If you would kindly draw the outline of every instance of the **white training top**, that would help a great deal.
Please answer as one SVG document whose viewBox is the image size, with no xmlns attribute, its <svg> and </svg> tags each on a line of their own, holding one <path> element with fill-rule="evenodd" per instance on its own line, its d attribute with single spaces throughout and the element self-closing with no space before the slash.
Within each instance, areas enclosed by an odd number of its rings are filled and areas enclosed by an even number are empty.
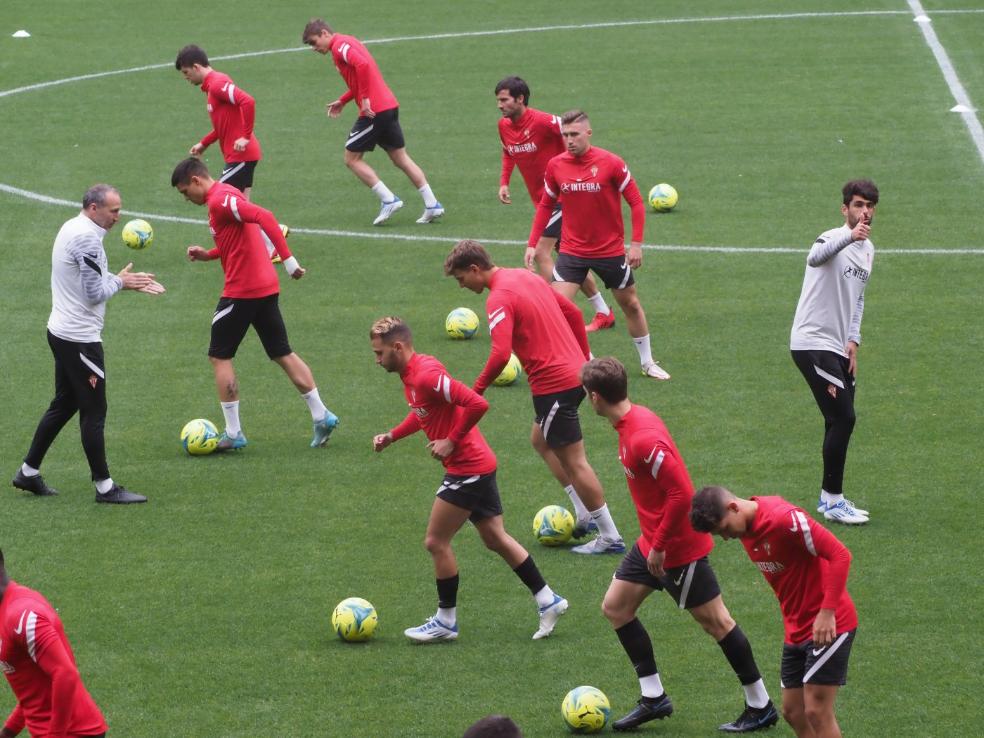
<svg viewBox="0 0 984 738">
<path fill-rule="evenodd" d="M 61 339 L 81 343 L 100 342 L 103 327 L 106 301 L 122 288 L 122 280 L 110 272 L 102 241 L 107 231 L 95 223 L 83 212 L 64 223 L 57 235 L 53 246 L 51 279 L 52 309 L 47 326 L 51 333 Z"/>
<path fill-rule="evenodd" d="M 871 272 L 874 249 L 871 240 L 853 241 L 850 228 L 846 225 L 820 234 L 809 252 L 804 280 L 791 331 L 790 350 L 818 350 L 831 351 L 846 357 L 847 342 L 852 341 L 860 345 L 860 328 L 864 304 L 863 293 Z"/>
</svg>

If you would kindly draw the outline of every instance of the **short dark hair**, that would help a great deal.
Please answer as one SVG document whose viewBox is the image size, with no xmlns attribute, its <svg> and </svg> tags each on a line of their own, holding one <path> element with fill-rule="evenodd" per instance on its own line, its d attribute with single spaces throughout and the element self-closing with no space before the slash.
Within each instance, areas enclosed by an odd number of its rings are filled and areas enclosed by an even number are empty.
<svg viewBox="0 0 984 738">
<path fill-rule="evenodd" d="M 369 333 L 370 339 L 379 338 L 386 344 L 391 344 L 398 341 L 412 347 L 412 333 L 407 323 L 402 319 L 396 316 L 386 316 L 375 321 L 372 326 Z"/>
<path fill-rule="evenodd" d="M 485 248 L 477 241 L 470 239 L 465 239 L 457 243 L 448 256 L 444 264 L 445 275 L 450 276 L 456 271 L 464 270 L 473 265 L 477 266 L 483 271 L 491 269 L 495 266 Z"/>
<path fill-rule="evenodd" d="M 582 110 L 578 109 L 574 109 L 564 113 L 561 117 L 561 123 L 565 125 L 583 121 L 590 125 L 590 121 L 587 114 Z"/>
<path fill-rule="evenodd" d="M 503 90 L 507 90 L 512 98 L 517 99 L 521 96 L 524 98 L 524 104 L 528 106 L 530 103 L 530 90 L 528 84 L 521 78 L 517 76 L 511 76 L 503 79 L 496 85 L 495 90 L 496 95 Z"/>
<path fill-rule="evenodd" d="M 91 205 L 101 206 L 105 203 L 107 194 L 111 192 L 119 194 L 117 189 L 111 185 L 103 183 L 92 185 L 84 194 L 82 200 L 82 206 L 85 211 Z"/>
<path fill-rule="evenodd" d="M 197 64 L 205 67 L 209 66 L 209 60 L 207 54 L 201 47 L 192 44 L 184 47 L 178 52 L 175 63 L 175 68 L 179 71 L 184 68 L 189 68 Z"/>
<path fill-rule="evenodd" d="M 210 177 L 207 167 L 202 160 L 195 157 L 190 157 L 178 163 L 172 174 L 171 181 L 172 187 L 176 187 L 181 184 L 188 184 L 193 176 L 204 177 Z"/>
<path fill-rule="evenodd" d="M 879 194 L 878 189 L 874 182 L 869 179 L 859 179 L 849 181 L 842 187 L 843 204 L 848 205 L 856 194 L 874 204 L 878 204 Z"/>
<path fill-rule="evenodd" d="M 307 43 L 308 39 L 312 38 L 321 34 L 322 31 L 326 31 L 330 34 L 334 34 L 333 28 L 322 19 L 316 18 L 309 21 L 304 28 L 302 35 L 302 42 Z"/>
<path fill-rule="evenodd" d="M 581 382 L 587 390 L 598 394 L 607 402 L 613 404 L 627 399 L 627 373 L 623 364 L 617 359 L 613 357 L 602 357 L 593 359 L 582 366 L 580 373 Z"/>
<path fill-rule="evenodd" d="M 709 533 L 714 532 L 718 527 L 726 514 L 727 504 L 734 496 L 727 488 L 720 486 L 705 486 L 694 495 L 689 516 L 691 525 L 695 531 Z"/>
<path fill-rule="evenodd" d="M 523 734 L 516 723 L 509 717 L 502 715 L 490 715 L 475 722 L 467 729 L 461 738 L 522 738 Z"/>
</svg>

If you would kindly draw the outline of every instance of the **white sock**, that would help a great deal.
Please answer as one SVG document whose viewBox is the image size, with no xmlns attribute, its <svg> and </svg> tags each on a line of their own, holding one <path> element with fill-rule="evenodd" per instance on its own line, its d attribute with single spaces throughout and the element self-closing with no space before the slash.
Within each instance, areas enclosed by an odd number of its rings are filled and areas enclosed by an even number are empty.
<svg viewBox="0 0 984 738">
<path fill-rule="evenodd" d="M 112 478 L 107 478 L 107 479 L 94 481 L 98 494 L 106 494 L 113 488 L 114 484 Z"/>
<path fill-rule="evenodd" d="M 664 689 L 659 674 L 656 674 L 639 678 L 639 680 L 642 696 L 650 698 L 656 698 L 664 695 Z"/>
<path fill-rule="evenodd" d="M 822 489 L 820 495 L 821 501 L 829 506 L 833 506 L 844 500 L 844 494 L 833 494 Z"/>
<path fill-rule="evenodd" d="M 317 388 L 316 387 L 307 393 L 301 395 L 306 402 L 308 406 L 314 421 L 318 421 L 323 420 L 328 410 L 321 399 Z"/>
<path fill-rule="evenodd" d="M 220 402 L 225 419 L 227 435 L 231 438 L 238 436 L 241 431 L 241 426 L 239 416 L 239 401 L 231 402 Z"/>
<path fill-rule="evenodd" d="M 553 603 L 554 597 L 554 593 L 548 585 L 546 585 L 534 595 L 537 605 L 541 608 L 546 607 Z"/>
<path fill-rule="evenodd" d="M 273 243 L 266 233 L 261 230 L 260 232 L 268 253 L 268 257 L 272 258 L 276 251 Z"/>
<path fill-rule="evenodd" d="M 650 337 L 649 334 L 641 337 L 633 337 L 633 341 L 638 352 L 641 363 L 644 367 L 654 362 L 651 351 Z"/>
<path fill-rule="evenodd" d="M 760 709 L 765 707 L 769 701 L 768 693 L 762 679 L 761 678 L 754 683 L 747 685 L 741 685 L 745 695 L 745 700 L 749 707 Z"/>
<path fill-rule="evenodd" d="M 615 525 L 606 503 L 602 507 L 589 513 L 591 517 L 598 525 L 600 536 L 612 540 L 620 540 L 621 537 Z"/>
<path fill-rule="evenodd" d="M 22 464 L 21 471 L 22 475 L 27 477 L 31 477 L 39 475 L 39 470 L 30 466 L 26 462 Z"/>
<path fill-rule="evenodd" d="M 567 485 L 564 489 L 569 496 L 574 507 L 577 521 L 583 521 L 589 519 L 590 515 L 587 509 L 577 494 L 573 485 Z"/>
<path fill-rule="evenodd" d="M 438 607 L 436 617 L 439 620 L 445 625 L 452 628 L 456 623 L 456 607 L 448 608 L 444 608 Z"/>
<path fill-rule="evenodd" d="M 430 185 L 426 183 L 418 189 L 422 197 L 426 208 L 433 208 L 437 206 L 438 202 L 431 189 Z"/>
<path fill-rule="evenodd" d="M 389 190 L 385 184 L 380 179 L 370 190 L 377 195 L 382 203 L 387 203 L 392 201 L 398 199 L 393 192 Z"/>
<path fill-rule="evenodd" d="M 600 290 L 592 296 L 588 298 L 589 301 L 594 308 L 596 312 L 606 315 L 610 315 L 610 309 L 605 300 Z"/>
</svg>

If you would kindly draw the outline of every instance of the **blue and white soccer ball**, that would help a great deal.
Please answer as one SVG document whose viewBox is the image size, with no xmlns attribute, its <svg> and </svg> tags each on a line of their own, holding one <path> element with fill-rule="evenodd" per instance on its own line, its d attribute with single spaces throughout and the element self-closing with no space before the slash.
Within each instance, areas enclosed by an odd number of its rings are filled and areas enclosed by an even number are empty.
<svg viewBox="0 0 984 738">
<path fill-rule="evenodd" d="M 150 246 L 153 242 L 154 234 L 152 226 L 146 221 L 142 219 L 134 219 L 126 223 L 122 230 L 122 239 L 125 245 L 130 248 L 136 250 L 142 250 Z"/>
<path fill-rule="evenodd" d="M 565 508 L 558 505 L 548 505 L 537 512 L 533 520 L 533 532 L 540 544 L 547 546 L 559 546 L 565 544 L 571 539 L 575 525 L 574 516 Z"/>
<path fill-rule="evenodd" d="M 357 597 L 350 597 L 341 601 L 332 612 L 331 621 L 332 628 L 340 639 L 350 642 L 365 642 L 374 636 L 378 623 L 377 611 L 371 603 L 364 599 Z"/>
<path fill-rule="evenodd" d="M 564 699 L 561 708 L 563 719 L 573 733 L 597 733 L 604 729 L 609 720 L 611 711 L 610 703 L 606 695 L 597 688 L 590 686 L 580 686 L 570 691 Z"/>
<path fill-rule="evenodd" d="M 508 362 L 496 379 L 493 380 L 493 384 L 497 386 L 508 386 L 514 384 L 518 379 L 522 373 L 522 366 L 517 356 L 513 352 Z"/>
<path fill-rule="evenodd" d="M 654 186 L 649 192 L 648 201 L 652 208 L 657 212 L 666 212 L 672 210 L 678 202 L 678 193 L 674 187 L 666 183 L 662 183 Z"/>
<path fill-rule="evenodd" d="M 189 455 L 206 455 L 215 451 L 219 440 L 219 433 L 215 425 L 207 419 L 195 419 L 185 424 L 180 433 L 180 439 L 183 447 Z"/>
<path fill-rule="evenodd" d="M 445 326 L 448 336 L 454 339 L 467 339 L 472 337 L 478 329 L 479 325 L 479 319 L 476 313 L 470 309 L 465 307 L 460 307 L 451 311 L 447 316 Z"/>
</svg>

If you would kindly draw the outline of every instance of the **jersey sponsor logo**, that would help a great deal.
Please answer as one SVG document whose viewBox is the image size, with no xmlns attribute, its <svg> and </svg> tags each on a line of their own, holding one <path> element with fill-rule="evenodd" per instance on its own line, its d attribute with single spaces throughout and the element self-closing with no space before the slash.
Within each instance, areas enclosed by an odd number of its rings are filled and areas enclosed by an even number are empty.
<svg viewBox="0 0 984 738">
<path fill-rule="evenodd" d="M 785 566 L 781 562 L 767 561 L 756 561 L 755 564 L 764 574 L 778 574 L 785 570 Z"/>
<path fill-rule="evenodd" d="M 848 279 L 854 278 L 859 280 L 863 283 L 867 282 L 870 274 L 869 270 L 856 266 L 850 265 L 845 267 L 843 274 L 844 277 Z"/>
<path fill-rule="evenodd" d="M 581 192 L 594 193 L 598 193 L 602 191 L 602 187 L 601 184 L 594 182 L 564 182 L 560 186 L 561 193 Z"/>
<path fill-rule="evenodd" d="M 419 406 L 415 406 L 411 405 L 411 411 L 420 419 L 426 418 L 429 415 L 425 407 Z"/>
<path fill-rule="evenodd" d="M 507 151 L 510 155 L 514 155 L 522 153 L 536 153 L 538 149 L 537 145 L 531 141 L 526 143 L 516 144 L 511 144 L 506 147 Z"/>
</svg>

